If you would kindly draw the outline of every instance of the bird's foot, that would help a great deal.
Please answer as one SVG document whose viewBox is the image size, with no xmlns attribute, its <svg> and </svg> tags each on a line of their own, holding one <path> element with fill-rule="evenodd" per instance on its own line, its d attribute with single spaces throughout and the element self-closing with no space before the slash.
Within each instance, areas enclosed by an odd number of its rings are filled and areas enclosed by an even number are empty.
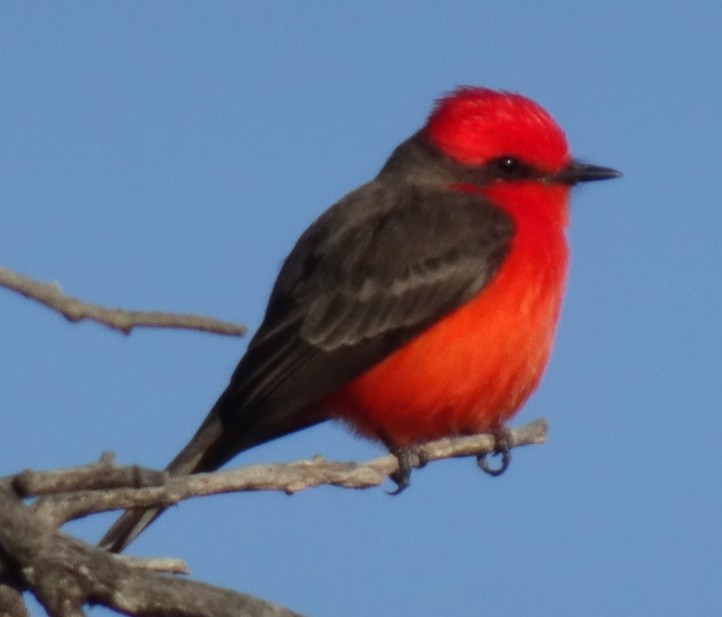
<svg viewBox="0 0 722 617">
<path fill-rule="evenodd" d="M 396 471 L 389 476 L 397 485 L 393 491 L 386 491 L 391 495 L 398 495 L 409 486 L 411 471 L 415 468 L 420 468 L 426 465 L 427 461 L 423 455 L 421 448 L 414 446 L 407 446 L 409 447 L 395 448 L 390 451 L 396 458 L 398 462 L 398 467 Z"/>
<path fill-rule="evenodd" d="M 494 477 L 499 476 L 507 470 L 511 461 L 511 453 L 510 449 L 512 442 L 510 430 L 506 426 L 495 427 L 491 433 L 495 439 L 495 447 L 492 456 L 495 457 L 501 454 L 501 463 L 497 466 L 493 466 L 489 464 L 488 453 L 484 453 L 477 456 L 477 464 L 481 470 Z"/>
</svg>

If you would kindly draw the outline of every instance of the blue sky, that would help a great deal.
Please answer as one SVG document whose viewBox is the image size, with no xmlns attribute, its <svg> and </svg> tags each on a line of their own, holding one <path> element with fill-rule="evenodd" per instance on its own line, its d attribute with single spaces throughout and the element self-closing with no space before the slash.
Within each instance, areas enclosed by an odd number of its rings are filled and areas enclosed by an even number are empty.
<svg viewBox="0 0 722 617">
<path fill-rule="evenodd" d="M 58 281 L 67 292 L 105 305 L 206 313 L 256 327 L 281 261 L 300 232 L 333 201 L 374 175 L 392 148 L 421 125 L 434 99 L 459 84 L 476 84 L 522 92 L 543 104 L 564 128 L 576 157 L 623 170 L 623 180 L 582 186 L 574 194 L 569 285 L 554 353 L 542 385 L 514 423 L 549 417 L 549 443 L 515 453 L 511 470 L 498 480 L 482 475 L 469 460 L 437 463 L 413 475 L 412 488 L 393 499 L 380 490 L 357 492 L 324 488 L 299 495 L 251 494 L 198 499 L 166 513 L 130 551 L 186 558 L 195 577 L 279 602 L 309 616 L 478 614 L 595 616 L 718 614 L 722 603 L 721 319 L 722 72 L 722 11 L 718 3 L 626 2 L 465 3 L 15 2 L 0 6 L 0 204 L 0 264 L 40 279 Z M 75 325 L 6 291 L 0 291 L 0 409 L 0 473 L 83 464 L 112 449 L 120 461 L 162 467 L 188 438 L 224 386 L 246 343 L 242 340 L 195 333 L 140 331 L 127 338 L 92 324 Z M 329 424 L 246 453 L 233 464 L 324 456 L 346 460 L 371 458 L 382 451 Z M 76 523 L 69 530 L 96 540 L 112 516 Z"/>
</svg>

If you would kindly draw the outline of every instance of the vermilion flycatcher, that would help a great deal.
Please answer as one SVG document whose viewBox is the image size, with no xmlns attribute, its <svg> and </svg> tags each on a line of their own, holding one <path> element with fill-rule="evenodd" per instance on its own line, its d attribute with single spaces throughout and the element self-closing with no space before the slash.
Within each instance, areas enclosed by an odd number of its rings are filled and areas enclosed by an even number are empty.
<svg viewBox="0 0 722 617">
<path fill-rule="evenodd" d="M 382 442 L 393 452 L 402 454 L 418 443 L 442 437 L 500 430 L 535 388 L 548 359 L 561 302 L 567 266 L 566 230 L 569 188 L 579 182 L 618 177 L 617 171 L 571 160 L 564 133 L 543 108 L 521 95 L 465 86 L 439 101 L 424 127 L 396 148 L 376 178 L 334 204 L 303 233 L 283 265 L 270 297 L 264 319 L 224 391 L 191 441 L 167 467 L 173 475 L 215 470 L 243 450 L 328 419 L 341 419 L 359 434 Z M 161 511 L 127 511 L 100 541 L 103 547 L 119 552 Z M 399 456 L 398 488 L 406 486 L 410 469 L 405 456 Z"/>
</svg>

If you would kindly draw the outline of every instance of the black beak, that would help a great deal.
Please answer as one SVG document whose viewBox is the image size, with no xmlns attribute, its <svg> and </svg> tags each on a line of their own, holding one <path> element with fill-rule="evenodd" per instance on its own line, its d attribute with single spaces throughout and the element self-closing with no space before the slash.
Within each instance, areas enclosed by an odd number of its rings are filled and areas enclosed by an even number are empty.
<svg viewBox="0 0 722 617">
<path fill-rule="evenodd" d="M 576 160 L 572 160 L 566 167 L 552 177 L 555 182 L 572 185 L 583 182 L 611 179 L 623 176 L 619 171 L 609 168 L 586 164 Z"/>
</svg>

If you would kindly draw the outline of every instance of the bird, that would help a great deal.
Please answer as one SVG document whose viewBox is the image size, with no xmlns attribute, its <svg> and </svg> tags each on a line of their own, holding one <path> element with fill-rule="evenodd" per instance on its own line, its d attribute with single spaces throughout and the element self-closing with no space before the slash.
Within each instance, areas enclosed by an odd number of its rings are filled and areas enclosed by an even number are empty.
<svg viewBox="0 0 722 617">
<path fill-rule="evenodd" d="M 336 202 L 303 232 L 284 262 L 273 286 L 263 320 L 224 390 L 193 437 L 166 468 L 171 475 L 214 471 L 244 450 L 328 420 L 340 420 L 360 436 L 383 443 L 398 458 L 397 493 L 408 486 L 415 446 L 437 438 L 492 432 L 499 435 L 538 384 L 550 354 L 564 290 L 568 258 L 569 191 L 577 183 L 616 178 L 618 171 L 572 159 L 564 132 L 543 107 L 519 93 L 462 85 L 436 101 L 423 127 L 395 148 L 376 177 Z M 159 507 L 125 511 L 98 544 L 106 550 L 120 552 L 164 510 Z"/>
</svg>

